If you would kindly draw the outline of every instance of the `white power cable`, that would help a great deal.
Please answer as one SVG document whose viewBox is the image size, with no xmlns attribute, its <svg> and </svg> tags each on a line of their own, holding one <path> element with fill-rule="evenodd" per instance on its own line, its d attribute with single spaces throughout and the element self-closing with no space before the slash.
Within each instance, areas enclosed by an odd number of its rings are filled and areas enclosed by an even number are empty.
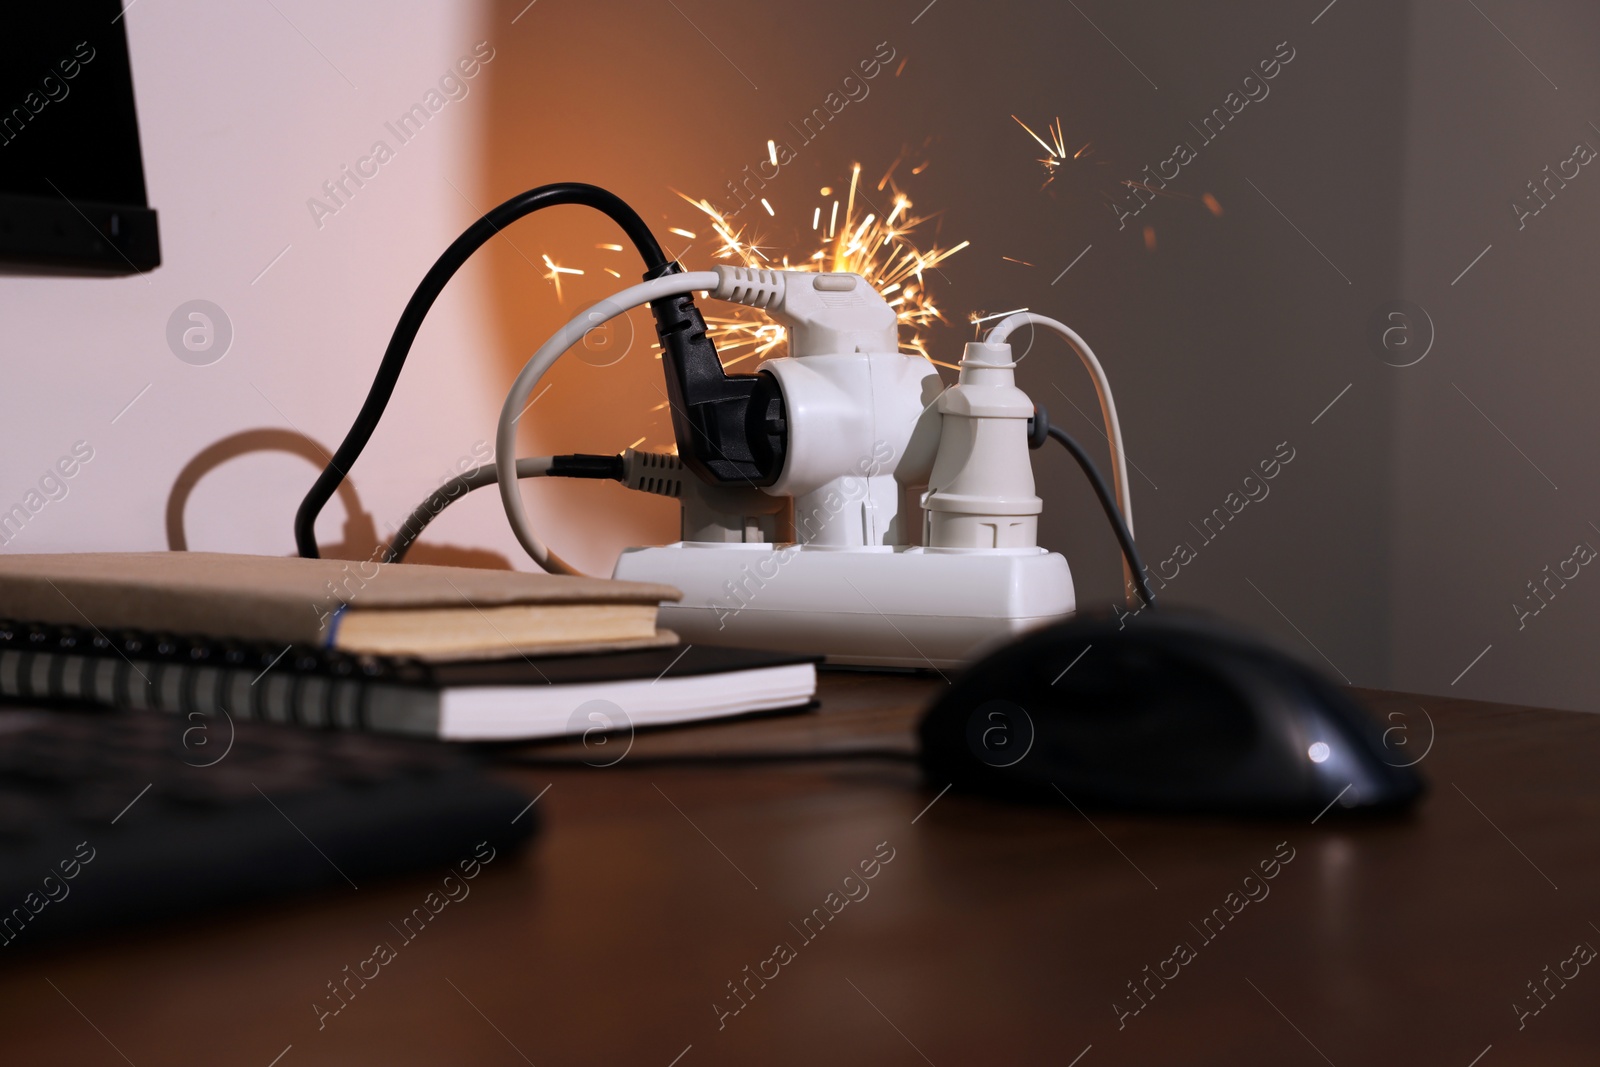
<svg viewBox="0 0 1600 1067">
<path fill-rule="evenodd" d="M 1032 324 L 1052 330 L 1064 339 L 1076 351 L 1092 378 L 1101 408 L 1111 452 L 1114 489 L 1118 505 L 1130 537 L 1135 535 L 1126 465 L 1126 458 L 1120 426 L 1110 386 L 1102 366 L 1086 341 L 1072 329 L 1058 320 L 1030 312 L 1019 312 L 1003 319 L 987 334 L 986 342 L 992 344 L 1008 343 L 1007 338 L 1019 326 Z M 1125 558 L 1123 564 L 1126 585 L 1132 596 L 1133 576 L 1130 566 Z"/>
<path fill-rule="evenodd" d="M 528 403 L 528 397 L 545 372 L 569 348 L 580 341 L 587 332 L 628 311 L 661 298 L 719 288 L 723 275 L 713 271 L 672 274 L 637 284 L 591 306 L 568 322 L 537 350 L 519 372 L 507 396 L 497 424 L 495 464 L 500 495 L 509 522 L 520 544 L 537 564 L 545 570 L 566 574 L 580 573 L 549 550 L 532 529 L 519 488 L 517 476 L 516 443 L 517 424 Z"/>
</svg>

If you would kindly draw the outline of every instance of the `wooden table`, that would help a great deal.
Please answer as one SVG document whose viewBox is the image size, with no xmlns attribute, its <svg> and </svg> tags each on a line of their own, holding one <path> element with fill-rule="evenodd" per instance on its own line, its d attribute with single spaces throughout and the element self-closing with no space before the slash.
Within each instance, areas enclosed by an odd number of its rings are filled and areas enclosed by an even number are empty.
<svg viewBox="0 0 1600 1067">
<path fill-rule="evenodd" d="M 572 1064 L 995 1064 L 1552 1065 L 1600 1063 L 1600 967 L 1569 963 L 1579 942 L 1600 946 L 1600 717 L 1369 692 L 1375 710 L 1406 730 L 1433 789 L 1413 818 L 1373 823 L 1135 818 L 1006 805 L 925 785 L 911 759 L 910 727 L 939 680 L 847 674 L 825 678 L 821 713 L 642 735 L 613 768 L 529 766 L 507 771 L 541 799 L 547 827 L 525 854 L 502 857 L 320 1031 L 314 1003 L 436 885 L 440 873 L 22 953 L 0 962 L 0 1062 L 7 1064 Z M 688 761 L 686 752 L 781 753 L 807 747 L 836 755 L 814 760 Z M 1545 1008 L 1518 1019 L 1537 1004 L 1526 983 L 1545 981 Z M 1245 881 L 1277 856 L 1276 878 Z"/>
</svg>

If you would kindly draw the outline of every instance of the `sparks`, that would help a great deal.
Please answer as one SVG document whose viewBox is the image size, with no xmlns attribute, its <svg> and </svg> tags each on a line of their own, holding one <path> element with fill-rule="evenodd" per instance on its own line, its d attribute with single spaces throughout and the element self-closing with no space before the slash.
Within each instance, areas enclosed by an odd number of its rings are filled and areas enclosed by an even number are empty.
<svg viewBox="0 0 1600 1067">
<path fill-rule="evenodd" d="M 1037 161 L 1043 166 L 1046 176 L 1044 186 L 1048 186 L 1055 178 L 1057 169 L 1067 158 L 1078 159 L 1090 146 L 1086 144 L 1076 152 L 1070 153 L 1066 146 L 1061 119 L 1058 117 L 1045 127 L 1050 140 L 1043 138 L 1013 113 L 1012 117 L 1030 137 L 1044 149 L 1046 156 Z"/>
<path fill-rule="evenodd" d="M 563 274 L 577 275 L 582 276 L 585 272 L 581 269 L 559 266 L 552 261 L 548 255 L 544 254 L 542 258 L 548 272 L 542 276 L 553 282 L 559 302 L 563 299 L 561 289 L 560 279 Z"/>
<path fill-rule="evenodd" d="M 774 139 L 769 139 L 767 143 L 770 163 L 774 166 L 778 166 L 778 159 Z"/>
<path fill-rule="evenodd" d="M 851 239 L 851 249 L 858 247 L 862 235 L 870 224 L 875 220 L 875 215 L 869 214 L 857 228 Z"/>
<path fill-rule="evenodd" d="M 1043 149 L 1044 155 L 1036 159 L 1046 174 L 1040 191 L 1047 189 L 1059 178 L 1088 179 L 1096 170 L 1079 171 L 1079 167 L 1109 167 L 1110 160 L 1096 158 L 1094 141 L 1085 141 L 1075 150 L 1069 150 L 1063 120 L 1058 116 L 1051 120 L 1040 133 L 1014 113 L 1011 117 L 1037 148 Z M 1110 205 L 1131 195 L 1141 200 L 1159 197 L 1187 201 L 1200 200 L 1211 214 L 1218 217 L 1223 214 L 1222 206 L 1211 193 L 1205 193 L 1199 197 L 1170 189 L 1164 181 L 1126 178 L 1112 182 L 1110 187 L 1099 189 L 1097 195 Z M 1144 234 L 1144 243 L 1148 250 L 1155 251 L 1157 247 L 1154 231 Z"/>
<path fill-rule="evenodd" d="M 898 188 L 891 185 L 892 201 L 886 216 L 874 202 L 874 186 L 861 182 L 861 167 L 854 165 L 845 196 L 835 199 L 833 186 L 823 186 L 820 192 L 826 203 L 814 205 L 810 221 L 816 244 L 785 249 L 767 243 L 767 237 L 723 214 L 706 199 L 678 194 L 709 220 L 718 246 L 711 254 L 714 259 L 729 260 L 751 267 L 857 273 L 891 302 L 902 329 L 901 348 L 907 354 L 929 359 L 924 330 L 946 318 L 927 290 L 926 273 L 969 245 L 966 240 L 949 247 L 918 248 L 910 236 L 931 219 L 913 214 L 913 202 Z M 738 308 L 706 315 L 726 366 L 775 354 L 785 341 L 785 330 L 752 309 Z M 763 199 L 768 218 L 778 215 Z"/>
<path fill-rule="evenodd" d="M 1027 306 L 1007 311 L 979 317 L 975 314 L 969 318 L 969 322 L 975 326 L 986 322 L 1004 318 L 1011 315 L 1028 311 Z"/>
<path fill-rule="evenodd" d="M 682 237 L 692 240 L 697 239 L 697 235 L 693 232 L 677 227 L 670 227 L 669 232 Z"/>
</svg>

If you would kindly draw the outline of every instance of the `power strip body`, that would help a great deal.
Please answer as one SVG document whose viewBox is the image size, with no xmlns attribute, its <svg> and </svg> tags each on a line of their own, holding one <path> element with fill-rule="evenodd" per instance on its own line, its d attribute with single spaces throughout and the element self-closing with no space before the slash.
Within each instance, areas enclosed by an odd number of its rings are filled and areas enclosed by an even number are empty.
<svg viewBox="0 0 1600 1067">
<path fill-rule="evenodd" d="M 619 556 L 613 578 L 666 583 L 682 590 L 682 600 L 662 605 L 658 622 L 686 642 L 778 649 L 822 656 L 837 664 L 945 669 L 961 666 L 992 646 L 1073 612 L 1076 592 L 1065 557 L 1038 547 L 952 551 L 917 547 L 833 548 L 765 543 L 680 543 L 628 549 Z"/>
<path fill-rule="evenodd" d="M 932 365 L 899 352 L 896 314 L 883 295 L 856 274 L 718 268 L 722 278 L 715 295 L 761 309 L 786 330 L 789 354 L 761 364 L 756 394 L 768 397 L 750 416 L 786 438 L 781 466 L 768 484 L 684 485 L 683 540 L 673 545 L 626 549 L 615 566 L 614 578 L 672 584 L 684 593 L 680 602 L 662 605 L 659 622 L 689 642 L 780 649 L 823 656 L 833 663 L 937 669 L 956 667 L 1028 629 L 1059 620 L 1076 609 L 1072 576 L 1065 558 L 1036 545 L 1036 525 L 1042 502 L 1035 493 L 1028 446 L 1034 404 L 1016 384 L 1010 346 L 968 343 L 956 382 L 946 388 Z M 786 515 L 773 509 L 774 501 L 793 505 Z"/>
</svg>

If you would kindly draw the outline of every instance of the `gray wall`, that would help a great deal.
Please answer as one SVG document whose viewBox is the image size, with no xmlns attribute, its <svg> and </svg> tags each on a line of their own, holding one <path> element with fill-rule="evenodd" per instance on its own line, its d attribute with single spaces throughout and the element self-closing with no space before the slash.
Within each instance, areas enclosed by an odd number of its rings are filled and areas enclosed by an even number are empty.
<svg viewBox="0 0 1600 1067">
<path fill-rule="evenodd" d="M 946 126 L 946 142 L 970 162 L 945 195 L 982 228 L 983 250 L 963 266 L 979 307 L 1029 306 L 1065 317 L 1098 347 L 1117 387 L 1133 459 L 1140 541 L 1153 567 L 1182 544 L 1197 551 L 1165 594 L 1170 601 L 1202 605 L 1257 626 L 1353 681 L 1382 684 L 1389 679 L 1388 537 L 1392 399 L 1373 382 L 1380 370 L 1362 343 L 1360 325 L 1370 307 L 1396 285 L 1405 24 L 1394 5 L 1352 3 L 1311 27 L 1309 13 L 1264 3 L 1215 6 L 1165 4 L 1064 6 L 1051 15 L 1017 11 L 991 36 L 977 10 L 955 27 L 932 65 L 952 70 L 977 38 L 999 84 L 972 91 L 950 79 L 948 105 L 962 117 Z M 1109 601 L 1117 592 L 1109 542 L 1074 471 L 1048 458 L 1046 537 L 1069 552 L 1090 600 Z M 1002 113 L 1060 114 L 1106 165 L 1042 200 L 1031 193 Z M 1181 139 L 1200 151 L 1168 191 L 1121 232 L 1102 198 L 1107 184 L 1167 158 Z M 1070 356 L 1055 354 L 1029 367 L 1026 384 L 1076 433 L 1092 439 L 1096 431 L 1055 393 L 1058 385 L 1092 416 L 1093 400 Z M 1192 129 L 1285 41 L 1295 57 L 1210 145 Z M 1203 540 L 1204 521 L 1285 441 L 1296 458 L 1212 541 Z M 993 260 L 1003 253 L 1041 263 L 1040 271 L 1020 274 Z M 1089 243 L 1093 249 L 1056 285 L 1056 272 Z M 1214 217 L 1199 198 L 1213 194 L 1224 212 Z M 1140 223 L 1154 228 L 1155 251 L 1146 250 Z M 1349 385 L 1353 387 L 1326 415 L 1317 416 Z"/>
<path fill-rule="evenodd" d="M 1543 585 L 1583 543 L 1600 549 L 1595 403 L 1600 377 L 1595 344 L 1600 168 L 1586 165 L 1536 216 L 1519 220 L 1512 201 L 1536 205 L 1525 186 L 1570 158 L 1577 142 L 1600 149 L 1596 47 L 1600 42 L 1600 8 L 1576 2 L 1537 5 L 1481 4 L 1505 36 L 1469 5 L 1420 0 L 1413 5 L 1404 218 L 1404 295 L 1427 308 L 1437 328 L 1435 348 L 1421 364 L 1388 374 L 1396 400 L 1394 628 L 1397 684 L 1425 692 L 1457 692 L 1494 699 L 1600 710 L 1593 651 L 1600 636 L 1600 576 L 1575 561 L 1565 569 L 1577 578 Z M 1549 606 L 1529 594 L 1528 582 L 1538 582 Z M 1486 248 L 1490 249 L 1464 277 L 1455 278 Z M 1453 680 L 1482 652 L 1482 658 L 1452 687 Z"/>
</svg>

